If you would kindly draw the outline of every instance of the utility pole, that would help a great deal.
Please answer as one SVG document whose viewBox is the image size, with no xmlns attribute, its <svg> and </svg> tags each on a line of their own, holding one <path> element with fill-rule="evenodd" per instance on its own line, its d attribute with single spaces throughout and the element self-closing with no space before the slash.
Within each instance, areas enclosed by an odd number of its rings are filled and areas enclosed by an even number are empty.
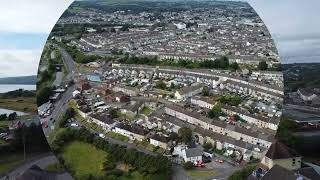
<svg viewBox="0 0 320 180">
<path fill-rule="evenodd" d="M 22 130 L 22 136 L 23 140 L 22 138 L 23 142 L 23 146 L 24 158 L 24 162 L 26 159 L 26 143 L 25 132 L 25 128 L 23 125 Z"/>
</svg>

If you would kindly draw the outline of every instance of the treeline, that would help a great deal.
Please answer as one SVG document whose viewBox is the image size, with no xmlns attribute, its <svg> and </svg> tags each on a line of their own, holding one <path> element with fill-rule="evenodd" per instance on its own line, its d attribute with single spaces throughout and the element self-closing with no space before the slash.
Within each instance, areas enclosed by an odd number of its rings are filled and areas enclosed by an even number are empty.
<svg viewBox="0 0 320 180">
<path fill-rule="evenodd" d="M 178 67 L 195 69 L 198 68 L 202 68 L 223 69 L 228 69 L 235 70 L 239 69 L 239 65 L 235 62 L 230 64 L 229 60 L 226 56 L 222 56 L 214 60 L 210 60 L 196 61 L 182 59 L 178 60 L 174 60 L 170 59 L 159 60 L 156 56 L 154 57 L 144 57 L 130 56 L 127 54 L 122 58 L 120 60 L 121 63 L 130 64 L 134 64 L 151 65 L 155 66 L 156 65 L 171 66 Z"/>
<path fill-rule="evenodd" d="M 161 173 L 161 179 L 170 179 L 171 169 L 171 163 L 166 157 L 162 156 L 153 156 L 142 153 L 134 149 L 127 149 L 127 147 L 115 144 L 112 144 L 105 140 L 101 138 L 95 136 L 87 130 L 83 128 L 79 130 L 68 128 L 61 128 L 57 133 L 54 138 L 53 142 L 51 143 L 51 147 L 54 152 L 61 153 L 63 149 L 64 145 L 72 141 L 80 141 L 92 144 L 97 148 L 105 151 L 113 158 L 115 162 L 124 162 L 134 167 L 138 171 L 146 176 L 151 177 L 156 177 Z M 108 170 L 105 176 L 100 179 L 109 179 Z M 156 178 L 150 178 L 153 179 L 158 179 Z M 66 168 L 70 170 L 67 166 Z"/>
<path fill-rule="evenodd" d="M 16 119 L 17 117 L 17 113 L 15 112 L 13 112 L 9 114 L 0 114 L 0 121 L 6 121 L 7 120 L 11 121 Z"/>
<path fill-rule="evenodd" d="M 95 61 L 99 59 L 101 59 L 101 57 L 96 55 L 87 55 L 80 51 L 74 46 L 69 46 L 62 43 L 60 43 L 65 50 L 69 53 L 74 60 L 76 62 L 82 64 L 84 64 Z"/>
<path fill-rule="evenodd" d="M 26 126 L 22 124 L 19 128 L 15 129 L 13 133 L 14 134 L 14 138 L 9 144 L 4 146 L 0 146 L 0 154 L 6 154 L 9 152 L 13 152 L 11 153 L 18 152 L 22 152 L 25 144 L 25 147 L 26 153 L 43 152 L 47 152 L 51 149 L 50 148 L 44 135 L 43 132 L 42 128 L 40 124 L 38 125 L 34 123 L 31 123 L 30 126 Z"/>
<path fill-rule="evenodd" d="M 22 89 L 18 89 L 18 90 L 11 91 L 4 93 L 0 94 L 0 97 L 3 98 L 10 98 L 25 97 L 35 97 L 35 91 L 26 90 Z"/>
</svg>

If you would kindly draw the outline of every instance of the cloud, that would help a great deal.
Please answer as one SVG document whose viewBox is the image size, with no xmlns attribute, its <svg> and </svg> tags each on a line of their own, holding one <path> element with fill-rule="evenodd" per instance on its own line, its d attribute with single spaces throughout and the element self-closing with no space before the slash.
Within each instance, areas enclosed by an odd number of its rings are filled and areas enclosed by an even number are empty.
<svg viewBox="0 0 320 180">
<path fill-rule="evenodd" d="M 0 62 L 1 72 L 0 76 L 5 77 L 14 76 L 33 75 L 37 73 L 37 71 L 42 49 L 0 49 Z"/>
<path fill-rule="evenodd" d="M 7 0 L 1 2 L 0 7 L 0 13 L 1 11 L 0 19 L 0 31 L 5 32 L 14 32 L 43 33 L 49 33 L 53 27 L 53 26 L 67 7 L 74 1 L 72 0 L 34 0 L 30 1 L 26 0 Z"/>
<path fill-rule="evenodd" d="M 319 14 L 320 0 L 310 0 L 306 1 L 298 0 L 270 0 L 266 1 L 262 0 L 248 0 L 249 4 L 253 7 L 267 26 L 275 41 L 279 51 L 283 63 L 304 62 L 320 62 L 320 45 L 320 21 L 318 20 Z"/>
</svg>

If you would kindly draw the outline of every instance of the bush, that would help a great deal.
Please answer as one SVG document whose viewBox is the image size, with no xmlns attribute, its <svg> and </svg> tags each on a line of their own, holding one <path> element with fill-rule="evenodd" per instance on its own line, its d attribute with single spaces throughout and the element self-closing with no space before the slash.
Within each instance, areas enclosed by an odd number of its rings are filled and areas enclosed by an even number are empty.
<svg viewBox="0 0 320 180">
<path fill-rule="evenodd" d="M 183 165 L 183 168 L 187 170 L 190 170 L 194 168 L 194 164 L 192 162 L 188 161 L 189 162 L 185 162 Z"/>
<path fill-rule="evenodd" d="M 251 173 L 256 169 L 256 166 L 252 165 L 248 165 L 250 166 L 247 166 L 242 169 L 237 171 L 231 175 L 228 179 L 229 180 L 246 180 Z"/>
</svg>

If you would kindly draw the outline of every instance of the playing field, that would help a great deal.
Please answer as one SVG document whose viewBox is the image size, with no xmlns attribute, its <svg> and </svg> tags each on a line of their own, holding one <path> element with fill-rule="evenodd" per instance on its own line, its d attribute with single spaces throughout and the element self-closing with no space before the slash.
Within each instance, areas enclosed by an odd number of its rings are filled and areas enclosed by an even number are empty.
<svg viewBox="0 0 320 180">
<path fill-rule="evenodd" d="M 68 145 L 64 148 L 63 157 L 64 160 L 66 165 L 71 168 L 71 170 L 76 173 L 74 174 L 76 179 L 80 179 L 82 176 L 90 174 L 95 176 L 95 175 L 99 176 L 103 175 L 103 171 L 100 169 L 103 162 L 107 156 L 107 153 L 101 150 L 97 149 L 92 145 L 90 144 L 77 141 L 74 141 Z"/>
</svg>

